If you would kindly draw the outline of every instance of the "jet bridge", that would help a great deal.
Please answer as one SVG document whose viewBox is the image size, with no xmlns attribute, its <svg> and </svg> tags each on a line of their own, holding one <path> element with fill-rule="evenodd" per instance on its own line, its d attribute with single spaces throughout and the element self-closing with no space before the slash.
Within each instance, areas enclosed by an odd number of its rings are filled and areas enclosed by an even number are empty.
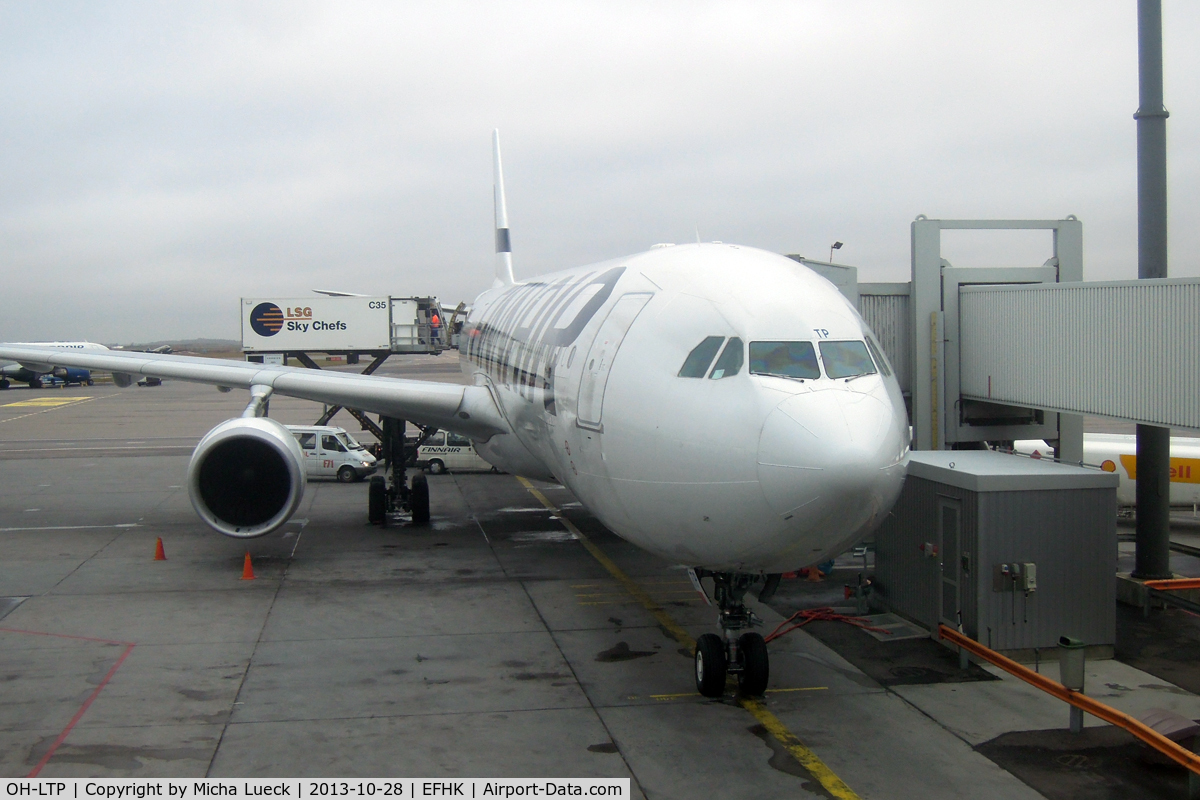
<svg viewBox="0 0 1200 800">
<path fill-rule="evenodd" d="M 963 356 L 959 392 L 964 400 L 1028 405 L 1067 412 L 1105 416 L 1164 427 L 1200 428 L 1200 278 L 1182 278 L 1068 284 L 1048 286 L 964 286 L 959 295 Z"/>
<path fill-rule="evenodd" d="M 903 283 L 858 283 L 856 268 L 792 257 L 831 279 L 856 304 L 894 367 L 914 429 L 914 449 L 922 450 L 982 447 L 982 442 L 1034 438 L 1057 441 L 1060 455 L 1075 462 L 1082 458 L 1082 417 L 1024 402 L 1014 396 L 1003 402 L 996 398 L 965 396 L 961 388 L 964 364 L 970 364 L 975 356 L 963 351 L 963 328 L 972 324 L 960 307 L 960 292 L 974 286 L 1061 284 L 1082 281 L 1082 224 L 1072 216 L 1061 220 L 932 220 L 922 216 L 912 223 L 912 281 Z M 1051 256 L 1040 266 L 991 269 L 956 267 L 941 256 L 941 231 L 949 229 L 1002 230 L 1050 230 L 1054 236 Z"/>
<path fill-rule="evenodd" d="M 1082 223 L 1072 216 L 1059 220 L 938 220 L 919 217 L 912 224 L 912 281 L 905 283 L 858 283 L 856 268 L 792 257 L 832 279 L 856 304 L 891 360 L 908 403 L 916 450 L 968 448 L 983 442 L 1035 438 L 1057 441 L 1059 458 L 1075 462 L 1082 460 L 1082 415 L 1089 414 L 1166 427 L 1200 428 L 1200 278 L 1152 279 L 1110 282 L 1082 282 Z M 941 256 L 941 231 L 950 230 L 1050 230 L 1053 235 L 1051 256 L 1040 266 L 991 269 L 954 266 Z"/>
<path fill-rule="evenodd" d="M 964 330 L 973 330 L 974 320 L 960 308 L 960 291 L 973 286 L 1065 284 L 1082 281 L 1082 223 L 1072 216 L 1059 220 L 937 220 L 919 216 L 912 224 L 912 277 L 908 312 L 912 391 L 911 419 L 914 429 L 914 448 L 922 451 L 979 446 L 981 442 L 1033 438 L 1057 441 L 1058 457 L 1071 461 L 1082 461 L 1082 418 L 1075 414 L 1062 414 L 1018 399 L 1004 404 L 988 397 L 965 397 L 961 387 L 963 367 L 972 363 L 976 356 L 963 346 Z M 943 230 L 1048 230 L 1052 232 L 1052 253 L 1041 266 L 990 269 L 954 267 L 940 255 Z M 1037 365 L 1027 361 L 1020 366 L 1040 375 Z"/>
</svg>

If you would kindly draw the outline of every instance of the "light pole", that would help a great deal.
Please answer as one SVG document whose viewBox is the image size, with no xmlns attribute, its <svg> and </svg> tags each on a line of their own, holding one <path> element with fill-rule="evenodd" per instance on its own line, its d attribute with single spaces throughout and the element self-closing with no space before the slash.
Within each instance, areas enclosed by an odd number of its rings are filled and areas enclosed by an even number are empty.
<svg viewBox="0 0 1200 800">
<path fill-rule="evenodd" d="M 833 250 L 839 250 L 843 247 L 843 243 L 840 241 L 835 241 L 830 247 L 829 263 L 832 263 Z"/>
</svg>

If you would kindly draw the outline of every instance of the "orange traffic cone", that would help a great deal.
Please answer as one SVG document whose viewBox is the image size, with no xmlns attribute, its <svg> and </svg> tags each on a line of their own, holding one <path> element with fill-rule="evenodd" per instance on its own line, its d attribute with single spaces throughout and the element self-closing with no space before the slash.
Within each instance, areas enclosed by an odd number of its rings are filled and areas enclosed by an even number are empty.
<svg viewBox="0 0 1200 800">
<path fill-rule="evenodd" d="M 162 540 L 160 536 L 157 539 L 154 560 L 167 560 L 165 554 Z"/>
<path fill-rule="evenodd" d="M 252 561 L 250 553 L 247 551 L 245 556 L 243 569 L 242 580 L 252 580 L 256 578 L 252 566 Z"/>
</svg>

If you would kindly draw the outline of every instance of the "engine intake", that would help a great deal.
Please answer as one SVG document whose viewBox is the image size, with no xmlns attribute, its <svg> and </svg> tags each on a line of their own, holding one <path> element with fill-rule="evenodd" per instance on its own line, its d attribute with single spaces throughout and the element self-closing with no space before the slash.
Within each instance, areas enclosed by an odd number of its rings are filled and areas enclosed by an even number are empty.
<svg viewBox="0 0 1200 800">
<path fill-rule="evenodd" d="M 204 436 L 194 451 L 188 470 L 188 485 L 191 502 L 202 519 L 217 532 L 236 538 L 250 538 L 268 534 L 283 525 L 297 508 L 303 496 L 306 480 L 302 453 L 294 437 L 283 425 L 268 418 L 236 418 L 221 423 Z"/>
</svg>

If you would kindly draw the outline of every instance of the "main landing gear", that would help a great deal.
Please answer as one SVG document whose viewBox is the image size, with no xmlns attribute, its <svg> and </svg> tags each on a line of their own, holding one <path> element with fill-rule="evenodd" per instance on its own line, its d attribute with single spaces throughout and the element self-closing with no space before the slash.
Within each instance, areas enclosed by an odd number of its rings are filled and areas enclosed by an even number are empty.
<svg viewBox="0 0 1200 800">
<path fill-rule="evenodd" d="M 427 526 L 430 522 L 429 488 L 426 476 L 421 472 L 414 473 L 410 484 L 406 478 L 406 456 L 404 439 L 405 421 L 388 418 L 383 418 L 382 454 L 388 465 L 390 481 L 383 476 L 372 476 L 369 483 L 368 500 L 368 518 L 370 523 L 386 527 L 394 522 L 393 515 L 408 514 L 413 526 Z"/>
<path fill-rule="evenodd" d="M 769 659 L 765 640 L 761 635 L 747 629 L 763 623 L 744 603 L 745 593 L 765 576 L 731 572 L 715 572 L 697 568 L 692 571 L 698 585 L 700 578 L 709 577 L 713 579 L 713 598 L 719 610 L 718 623 L 724 632 L 724 638 L 712 633 L 702 635 L 697 641 L 695 651 L 695 677 L 697 690 L 705 697 L 721 697 L 724 691 L 727 674 L 736 674 L 740 693 L 749 696 L 763 695 L 769 680 Z M 768 599 L 778 586 L 780 575 L 768 575 L 758 596 L 761 602 Z"/>
</svg>

